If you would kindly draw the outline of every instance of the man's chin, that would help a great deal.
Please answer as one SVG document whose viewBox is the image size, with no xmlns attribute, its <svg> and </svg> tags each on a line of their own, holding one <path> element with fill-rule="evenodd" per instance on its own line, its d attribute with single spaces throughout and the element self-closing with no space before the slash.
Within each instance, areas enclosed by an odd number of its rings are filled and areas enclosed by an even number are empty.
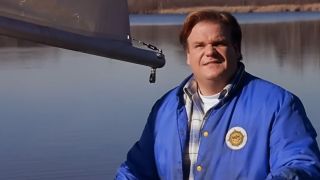
<svg viewBox="0 0 320 180">
<path fill-rule="evenodd" d="M 204 78 L 208 81 L 219 82 L 223 80 L 222 76 L 218 74 L 211 74 L 213 75 L 208 75 Z"/>
</svg>

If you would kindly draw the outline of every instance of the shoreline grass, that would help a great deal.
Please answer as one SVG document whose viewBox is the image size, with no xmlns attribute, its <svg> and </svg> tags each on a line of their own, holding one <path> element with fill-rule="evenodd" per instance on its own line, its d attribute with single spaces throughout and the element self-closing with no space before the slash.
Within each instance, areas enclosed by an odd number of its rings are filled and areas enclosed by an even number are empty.
<svg viewBox="0 0 320 180">
<path fill-rule="evenodd" d="M 151 10 L 147 10 L 136 12 L 132 12 L 130 13 L 137 14 L 183 14 L 191 12 L 196 10 L 213 9 L 211 10 L 225 11 L 233 13 L 240 13 L 261 12 L 306 12 L 304 11 L 313 12 L 320 12 L 320 3 L 310 3 L 308 4 L 280 4 L 266 5 L 262 5 L 232 6 L 200 6 L 190 7 L 168 8 L 162 8 Z"/>
</svg>

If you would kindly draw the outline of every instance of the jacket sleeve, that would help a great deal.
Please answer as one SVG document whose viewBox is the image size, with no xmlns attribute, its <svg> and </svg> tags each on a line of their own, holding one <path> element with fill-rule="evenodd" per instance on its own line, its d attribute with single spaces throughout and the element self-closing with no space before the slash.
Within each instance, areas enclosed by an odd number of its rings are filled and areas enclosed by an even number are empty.
<svg viewBox="0 0 320 180">
<path fill-rule="evenodd" d="M 304 108 L 300 100 L 295 96 L 291 94 L 287 94 L 282 105 L 280 105 L 280 109 L 275 116 L 275 120 L 272 127 L 270 137 L 270 172 L 267 178 L 268 180 L 272 179 L 276 180 L 285 179 L 320 179 L 320 155 L 316 139 L 317 134 L 306 115 Z"/>
<path fill-rule="evenodd" d="M 159 179 L 158 176 L 156 167 L 155 163 L 154 150 L 154 127 L 157 109 L 156 104 L 149 115 L 147 123 L 143 131 L 141 138 L 134 145 L 129 151 L 127 155 L 127 159 L 120 167 L 117 172 L 115 180 L 120 180 L 151 179 Z"/>
</svg>

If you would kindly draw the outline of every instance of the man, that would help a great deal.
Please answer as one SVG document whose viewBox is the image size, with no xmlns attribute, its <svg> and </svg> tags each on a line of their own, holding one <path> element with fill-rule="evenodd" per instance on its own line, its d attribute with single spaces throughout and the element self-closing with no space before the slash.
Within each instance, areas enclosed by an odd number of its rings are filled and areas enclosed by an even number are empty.
<svg viewBox="0 0 320 180">
<path fill-rule="evenodd" d="M 296 96 L 276 85 L 253 76 L 246 72 L 241 61 L 241 29 L 235 18 L 227 12 L 199 11 L 189 14 L 185 21 L 180 36 L 180 41 L 186 52 L 187 63 L 190 67 L 193 74 L 185 80 L 177 87 L 170 91 L 156 102 L 150 114 L 141 138 L 129 151 L 126 162 L 122 164 L 115 179 L 214 179 L 223 180 L 244 179 L 248 180 L 265 179 L 320 179 L 320 154 L 316 140 L 316 133 L 308 119 L 302 104 Z"/>
</svg>

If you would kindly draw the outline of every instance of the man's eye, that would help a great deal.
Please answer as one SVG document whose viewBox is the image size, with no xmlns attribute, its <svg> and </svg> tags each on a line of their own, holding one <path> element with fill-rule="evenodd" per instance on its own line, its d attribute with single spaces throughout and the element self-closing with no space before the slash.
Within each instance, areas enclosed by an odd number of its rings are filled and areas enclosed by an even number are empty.
<svg viewBox="0 0 320 180">
<path fill-rule="evenodd" d="M 225 42 L 218 42 L 216 43 L 215 43 L 212 45 L 218 47 L 227 46 L 227 43 Z"/>
<path fill-rule="evenodd" d="M 226 46 L 228 44 L 224 43 L 219 43 L 218 46 Z"/>
<path fill-rule="evenodd" d="M 198 48 L 200 48 L 204 46 L 201 44 L 197 44 L 193 47 Z"/>
</svg>

